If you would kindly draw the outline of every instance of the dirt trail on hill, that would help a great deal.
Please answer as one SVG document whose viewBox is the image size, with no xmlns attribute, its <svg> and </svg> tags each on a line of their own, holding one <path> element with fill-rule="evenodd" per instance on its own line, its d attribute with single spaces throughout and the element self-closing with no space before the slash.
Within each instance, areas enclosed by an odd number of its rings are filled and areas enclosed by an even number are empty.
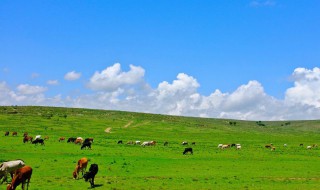
<svg viewBox="0 0 320 190">
<path fill-rule="evenodd" d="M 130 126 L 133 122 L 134 121 L 131 121 L 124 126 L 122 127 L 125 128 L 126 128 Z"/>
<path fill-rule="evenodd" d="M 105 129 L 106 134 L 107 133 L 111 133 L 111 127 L 109 127 Z"/>
</svg>

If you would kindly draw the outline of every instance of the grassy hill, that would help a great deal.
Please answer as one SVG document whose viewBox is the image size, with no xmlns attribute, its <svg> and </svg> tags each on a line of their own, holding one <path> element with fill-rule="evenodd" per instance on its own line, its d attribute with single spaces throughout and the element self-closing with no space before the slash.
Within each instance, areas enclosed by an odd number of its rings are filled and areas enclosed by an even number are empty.
<svg viewBox="0 0 320 190">
<path fill-rule="evenodd" d="M 72 173 L 79 158 L 84 157 L 90 158 L 90 163 L 98 163 L 99 171 L 95 180 L 97 189 L 317 189 L 320 185 L 320 151 L 317 147 L 310 150 L 305 149 L 307 145 L 320 144 L 320 121 L 246 121 L 204 118 L 184 117 L 116 111 L 110 111 L 86 109 L 43 107 L 31 107 L 9 106 L 0 108 L 0 161 L 10 160 L 21 158 L 34 169 L 29 189 L 86 189 L 91 186 L 83 180 L 72 180 Z M 80 150 L 80 146 L 72 143 L 58 142 L 59 137 L 80 137 L 93 137 L 92 150 Z M 23 132 L 27 132 L 33 137 L 38 134 L 49 137 L 44 146 L 21 142 Z M 127 141 L 146 141 L 155 140 L 158 144 L 153 147 L 142 147 L 138 145 L 126 145 Z M 216 148 L 219 143 L 225 144 L 238 143 L 242 144 L 242 149 L 238 151 L 234 148 L 223 150 Z M 194 155 L 181 155 L 185 147 L 193 147 Z M 274 152 L 263 147 L 270 142 L 277 148 Z M 196 142 L 195 145 L 182 146 L 181 141 Z M 18 131 L 18 137 L 11 136 L 12 131 Z M 10 131 L 10 136 L 3 136 L 6 131 Z M 165 141 L 169 142 L 169 146 L 162 146 Z M 0 189 L 5 189 L 6 184 L 1 184 Z M 117 144 L 118 140 L 122 140 L 125 144 Z M 288 146 L 282 147 L 285 142 Z M 298 146 L 303 143 L 303 147 Z"/>
</svg>

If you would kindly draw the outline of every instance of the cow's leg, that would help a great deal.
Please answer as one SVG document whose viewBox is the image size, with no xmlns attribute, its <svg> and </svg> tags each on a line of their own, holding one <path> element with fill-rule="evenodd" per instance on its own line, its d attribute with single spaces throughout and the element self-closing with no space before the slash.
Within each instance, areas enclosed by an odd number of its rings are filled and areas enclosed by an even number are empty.
<svg viewBox="0 0 320 190">
<path fill-rule="evenodd" d="M 92 177 L 90 183 L 92 188 L 96 187 L 94 185 L 94 177 Z"/>
<path fill-rule="evenodd" d="M 2 184 L 5 180 L 7 183 L 7 173 L 5 173 L 3 179 Z"/>
<path fill-rule="evenodd" d="M 13 171 L 11 172 L 10 173 L 11 179 L 13 180 L 14 171 Z"/>
</svg>

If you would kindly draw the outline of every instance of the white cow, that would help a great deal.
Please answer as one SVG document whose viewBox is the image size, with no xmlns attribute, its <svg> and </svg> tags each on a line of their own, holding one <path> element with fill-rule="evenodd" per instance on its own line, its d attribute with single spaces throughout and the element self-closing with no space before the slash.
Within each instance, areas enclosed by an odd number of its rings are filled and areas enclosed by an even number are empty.
<svg viewBox="0 0 320 190">
<path fill-rule="evenodd" d="M 4 163 L 0 164 L 0 181 L 2 177 L 4 177 L 2 182 L 0 183 L 2 183 L 7 180 L 7 174 L 10 173 L 12 178 L 13 178 L 13 173 L 18 169 L 24 166 L 25 166 L 25 165 L 24 161 L 20 160 L 11 160 L 13 161 L 2 162 Z"/>
<path fill-rule="evenodd" d="M 311 146 L 307 146 L 307 149 L 311 149 L 313 147 Z"/>
<path fill-rule="evenodd" d="M 225 149 L 230 147 L 230 145 L 222 145 L 221 149 Z"/>
<path fill-rule="evenodd" d="M 149 146 L 150 145 L 150 141 L 146 141 L 142 143 L 141 146 Z"/>
<path fill-rule="evenodd" d="M 222 148 L 223 144 L 219 144 L 218 147 L 218 148 Z"/>
<path fill-rule="evenodd" d="M 34 140 L 39 139 L 41 139 L 41 135 L 36 135 Z"/>
<path fill-rule="evenodd" d="M 137 141 L 139 140 L 135 141 L 135 144 L 140 145 L 141 143 L 141 141 Z"/>
<path fill-rule="evenodd" d="M 236 150 L 240 150 L 241 149 L 241 145 L 237 146 L 236 145 Z"/>
</svg>

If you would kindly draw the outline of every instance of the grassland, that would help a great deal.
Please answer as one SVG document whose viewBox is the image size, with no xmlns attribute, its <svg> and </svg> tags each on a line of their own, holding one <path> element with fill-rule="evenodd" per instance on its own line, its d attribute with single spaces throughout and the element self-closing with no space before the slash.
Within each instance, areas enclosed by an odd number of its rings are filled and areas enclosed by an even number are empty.
<svg viewBox="0 0 320 190">
<path fill-rule="evenodd" d="M 24 107 L 10 106 L 0 108 L 0 161 L 11 160 L 21 158 L 34 169 L 30 185 L 30 190 L 54 190 L 87 189 L 91 186 L 82 179 L 78 180 L 72 179 L 72 173 L 78 159 L 85 157 L 89 158 L 91 163 L 98 163 L 99 171 L 96 177 L 96 189 L 262 189 L 320 189 L 320 150 L 316 148 L 309 150 L 305 149 L 307 145 L 320 144 L 320 121 L 261 121 L 263 125 L 257 125 L 257 121 L 235 121 L 237 125 L 229 125 L 230 120 L 220 119 L 181 117 L 151 114 L 67 108 L 39 107 Z M 58 137 L 93 137 L 92 150 L 80 150 L 80 145 L 64 142 L 58 142 Z M 28 132 L 31 136 L 40 135 L 49 137 L 44 146 L 21 142 L 23 132 Z M 148 141 L 153 140 L 157 141 L 157 145 L 153 147 L 143 147 L 136 145 L 125 145 L 126 141 Z M 181 155 L 185 147 L 181 145 L 181 141 L 196 142 L 196 145 L 188 145 L 194 149 L 194 155 Z M 234 149 L 221 150 L 216 147 L 220 144 L 238 143 L 242 144 L 242 149 L 238 151 Z M 5 131 L 18 131 L 18 137 L 4 136 Z M 277 150 L 271 151 L 263 147 L 269 143 L 273 143 Z M 165 141 L 169 142 L 169 146 L 162 146 Z M 0 189 L 5 189 L 6 184 L 1 184 Z M 124 144 L 117 144 L 118 140 L 123 140 Z M 304 147 L 299 147 L 300 143 L 304 143 Z M 285 142 L 288 146 L 282 147 Z M 110 132 L 104 132 L 107 128 Z"/>
</svg>

